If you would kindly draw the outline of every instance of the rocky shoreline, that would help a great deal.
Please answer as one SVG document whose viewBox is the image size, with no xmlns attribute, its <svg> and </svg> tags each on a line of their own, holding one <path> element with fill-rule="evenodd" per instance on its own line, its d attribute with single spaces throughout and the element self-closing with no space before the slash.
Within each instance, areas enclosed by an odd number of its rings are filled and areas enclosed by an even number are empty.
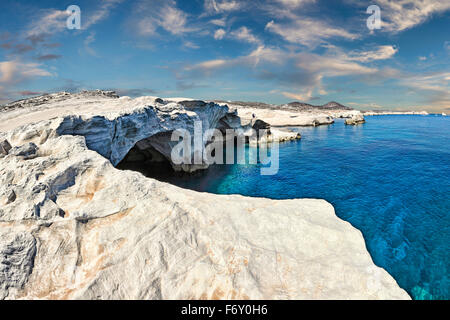
<svg viewBox="0 0 450 320">
<path fill-rule="evenodd" d="M 139 141 L 166 156 L 171 149 L 166 133 L 180 127 L 193 131 L 193 121 L 202 121 L 203 128 L 240 127 L 244 131 L 255 124 L 252 117 L 246 120 L 247 111 L 240 112 L 222 104 L 194 101 L 165 101 L 154 97 L 128 98 L 101 91 L 73 95 L 58 94 L 33 101 L 24 101 L 0 111 L 0 139 L 2 146 L 0 163 L 0 299 L 409 299 L 408 295 L 384 269 L 375 266 L 366 248 L 361 232 L 336 216 L 333 207 L 325 201 L 313 199 L 275 200 L 229 195 L 216 195 L 186 190 L 144 176 L 136 172 L 120 170 L 115 167 Z M 291 132 L 271 128 L 273 138 L 278 140 L 295 138 Z M 262 112 L 257 118 L 272 126 L 281 124 Z M 291 121 L 314 124 L 314 119 L 305 117 Z"/>
<path fill-rule="evenodd" d="M 323 106 L 314 106 L 302 103 L 292 103 L 279 106 L 257 103 L 235 102 L 226 103 L 232 110 L 236 110 L 239 117 L 245 121 L 249 121 L 254 117 L 262 120 L 268 123 L 273 127 L 279 127 L 284 128 L 288 127 L 311 126 L 329 125 L 334 123 L 334 119 L 339 118 L 351 118 L 355 116 L 360 116 L 361 112 L 341 105 L 335 102 L 331 102 Z"/>
</svg>

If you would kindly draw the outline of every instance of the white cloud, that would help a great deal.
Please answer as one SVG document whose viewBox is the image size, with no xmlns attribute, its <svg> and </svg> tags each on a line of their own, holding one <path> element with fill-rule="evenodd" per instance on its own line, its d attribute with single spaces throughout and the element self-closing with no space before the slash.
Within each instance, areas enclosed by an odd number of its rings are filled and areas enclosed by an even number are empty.
<svg viewBox="0 0 450 320">
<path fill-rule="evenodd" d="M 234 0 L 205 0 L 204 3 L 205 12 L 208 14 L 214 14 L 228 12 L 239 10 L 242 6 L 243 5 L 239 2 Z"/>
<path fill-rule="evenodd" d="M 134 18 L 137 27 L 137 31 L 140 35 L 147 36 L 154 35 L 158 27 L 160 27 L 174 35 L 179 35 L 197 30 L 198 29 L 188 26 L 188 14 L 176 7 L 176 2 L 172 0 L 154 0 L 152 1 L 140 1 L 138 4 L 136 9 L 138 16 Z"/>
<path fill-rule="evenodd" d="M 302 101 L 309 101 L 313 96 L 313 90 L 311 89 L 309 89 L 302 93 L 296 93 L 284 92 L 286 91 L 281 92 L 284 96 L 295 100 Z"/>
<path fill-rule="evenodd" d="M 313 3 L 316 1 L 314 0 L 277 0 L 275 1 L 281 4 L 290 8 L 297 8 L 308 3 Z"/>
<path fill-rule="evenodd" d="M 66 21 L 70 14 L 65 10 L 47 9 L 39 12 L 36 14 L 40 17 L 33 21 L 27 28 L 26 36 L 32 39 L 44 35 L 49 35 L 58 33 L 67 29 Z M 98 23 L 105 19 L 109 16 L 111 10 L 125 0 L 103 0 L 98 8 L 91 13 L 84 12 L 82 7 L 81 18 L 81 27 L 84 31 L 93 25 Z"/>
<path fill-rule="evenodd" d="M 297 91 L 285 90 L 278 91 L 283 95 L 296 100 L 307 101 L 318 95 L 326 95 L 327 91 L 323 84 L 323 79 L 328 78 L 345 76 L 356 77 L 389 77 L 398 76 L 396 70 L 387 69 L 379 70 L 378 68 L 365 66 L 364 63 L 376 60 L 387 59 L 394 53 L 383 46 L 370 51 L 365 51 L 346 53 L 341 49 L 332 46 L 322 55 L 306 52 L 297 53 L 276 48 L 260 45 L 249 54 L 231 59 L 220 59 L 210 60 L 186 67 L 181 77 L 193 77 L 210 76 L 214 73 L 218 73 L 235 68 L 249 68 L 258 79 L 276 81 L 285 88 L 295 88 Z"/>
<path fill-rule="evenodd" d="M 220 19 L 213 19 L 209 21 L 210 23 L 220 27 L 225 27 L 226 25 L 226 18 L 224 17 Z"/>
<path fill-rule="evenodd" d="M 273 20 L 268 23 L 265 28 L 270 31 L 279 35 L 287 41 L 293 43 L 301 44 L 308 47 L 314 47 L 324 42 L 324 40 L 332 38 L 343 38 L 352 40 L 358 38 L 358 35 L 352 33 L 341 28 L 331 26 L 322 21 L 299 17 L 288 24 L 279 24 L 274 22 Z"/>
<path fill-rule="evenodd" d="M 442 13 L 450 9 L 450 2 L 447 0 L 374 0 L 381 7 L 382 25 L 382 30 L 384 29 L 388 31 L 399 32 L 415 27 L 417 25 L 421 24 L 427 20 L 434 14 Z"/>
<path fill-rule="evenodd" d="M 39 77 L 45 77 L 52 76 L 51 73 L 41 68 L 41 64 L 33 63 L 25 63 L 13 60 L 9 61 L 0 62 L 0 82 L 6 87 L 14 85 L 22 82 L 28 80 Z"/>
<path fill-rule="evenodd" d="M 187 21 L 187 14 L 180 10 L 175 7 L 167 6 L 163 11 L 160 16 L 161 17 L 160 24 L 164 29 L 175 35 L 184 33 L 190 30 L 186 27 Z"/>
<path fill-rule="evenodd" d="M 223 39 L 226 33 L 225 30 L 221 29 L 219 29 L 215 31 L 214 35 L 214 39 L 219 40 Z"/>
<path fill-rule="evenodd" d="M 84 47 L 86 52 L 90 55 L 95 57 L 99 57 L 99 56 L 96 51 L 92 48 L 89 46 L 96 40 L 95 36 L 96 36 L 95 32 L 92 32 L 85 38 L 84 43 Z"/>
<path fill-rule="evenodd" d="M 240 28 L 239 29 L 232 32 L 230 34 L 233 38 L 250 43 L 257 44 L 261 44 L 261 41 L 255 36 L 252 33 L 247 27 L 244 26 Z"/>
<path fill-rule="evenodd" d="M 111 10 L 115 8 L 118 4 L 122 3 L 125 0 L 103 0 L 100 4 L 99 8 L 89 15 L 87 15 L 85 19 L 83 19 L 84 15 L 83 13 L 82 16 L 82 23 L 81 25 L 82 29 L 87 29 L 93 25 L 98 23 L 105 19 L 109 16 Z"/>
<path fill-rule="evenodd" d="M 306 52 L 302 52 L 295 55 L 296 63 L 296 67 L 304 71 L 295 77 L 305 77 L 308 81 L 304 80 L 301 84 L 301 89 L 295 93 L 283 91 L 282 94 L 287 97 L 302 101 L 309 101 L 316 95 L 325 95 L 327 94 L 322 81 L 325 78 L 329 78 L 345 76 L 358 77 L 364 77 L 371 76 L 388 77 L 397 75 L 396 70 L 388 69 L 381 71 L 374 67 L 368 67 L 362 64 L 369 61 L 387 59 L 391 57 L 397 51 L 386 48 L 391 46 L 382 46 L 372 51 L 366 51 L 352 52 L 348 54 L 344 52 L 339 48 L 330 45 L 326 53 L 320 55 Z"/>
<path fill-rule="evenodd" d="M 65 10 L 56 10 L 52 9 L 43 11 L 43 15 L 37 20 L 31 23 L 28 29 L 26 36 L 29 37 L 36 37 L 42 35 L 54 34 L 55 33 L 60 32 L 66 29 L 66 21 L 69 15 Z"/>
<path fill-rule="evenodd" d="M 417 75 L 417 74 L 408 75 L 408 74 L 403 75 L 399 81 L 400 85 L 410 89 L 412 93 L 418 94 L 420 98 L 424 100 L 427 105 L 420 108 L 431 110 L 442 110 L 450 108 L 450 73 L 445 71 L 441 72 L 437 72 Z"/>
<path fill-rule="evenodd" d="M 190 72 L 195 74 L 199 73 L 203 75 L 209 76 L 213 72 L 221 68 L 233 65 L 234 61 L 233 60 L 217 59 L 215 60 L 210 60 L 206 61 L 190 66 L 185 67 L 183 71 Z"/>
<path fill-rule="evenodd" d="M 350 52 L 348 59 L 350 60 L 362 62 L 368 62 L 376 60 L 384 60 L 392 58 L 398 51 L 398 48 L 395 47 L 391 45 L 384 45 L 382 46 L 378 46 L 375 50 L 363 51 L 354 51 Z"/>
<path fill-rule="evenodd" d="M 157 27 L 157 25 L 154 20 L 155 19 L 149 18 L 145 18 L 140 20 L 137 22 L 137 30 L 140 35 L 145 36 L 149 36 L 154 35 Z"/>
<path fill-rule="evenodd" d="M 277 48 L 273 48 L 264 46 L 265 45 L 261 45 L 247 56 L 245 58 L 246 62 L 250 62 L 255 66 L 262 62 L 266 62 L 274 64 L 281 64 L 286 61 L 290 54 L 281 50 Z"/>
<path fill-rule="evenodd" d="M 284 62 L 286 57 L 286 53 L 278 49 L 272 48 L 268 48 L 260 45 L 257 49 L 253 50 L 250 54 L 231 59 L 217 59 L 205 61 L 203 62 L 185 67 L 184 70 L 188 72 L 193 72 L 196 74 L 211 75 L 215 71 L 226 68 L 230 68 L 238 66 L 243 66 L 247 67 L 250 66 L 255 67 L 261 63 L 265 63 L 280 64 Z"/>
<path fill-rule="evenodd" d="M 298 66 L 305 70 L 315 73 L 319 73 L 325 76 L 329 76 L 333 77 L 337 76 L 356 75 L 370 74 L 379 71 L 375 68 L 367 67 L 352 61 L 346 56 L 334 56 L 320 55 L 308 53 L 302 53 L 298 55 Z"/>
<path fill-rule="evenodd" d="M 262 43 L 247 27 L 243 26 L 238 29 L 233 31 L 229 33 L 229 37 L 236 40 L 247 42 L 253 44 L 261 45 Z M 214 39 L 219 40 L 223 39 L 227 33 L 224 29 L 219 29 L 215 31 L 214 35 Z"/>
<path fill-rule="evenodd" d="M 445 94 L 450 101 L 450 72 L 437 72 L 435 73 L 428 74 L 422 75 L 415 75 L 409 76 L 405 75 L 401 81 L 404 85 L 420 90 L 439 92 Z"/>
<path fill-rule="evenodd" d="M 183 44 L 183 45 L 185 48 L 194 49 L 198 49 L 201 47 L 196 44 L 190 41 L 185 41 Z"/>
</svg>

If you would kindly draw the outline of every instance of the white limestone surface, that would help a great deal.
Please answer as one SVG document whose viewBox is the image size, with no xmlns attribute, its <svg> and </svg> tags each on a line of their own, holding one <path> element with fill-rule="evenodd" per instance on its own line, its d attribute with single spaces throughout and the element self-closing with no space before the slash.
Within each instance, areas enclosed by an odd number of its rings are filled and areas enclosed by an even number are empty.
<svg viewBox="0 0 450 320">
<path fill-rule="evenodd" d="M 13 148 L 0 159 L 0 299 L 409 299 L 408 295 L 385 270 L 376 266 L 367 251 L 361 232 L 336 216 L 333 207 L 324 200 L 308 199 L 274 200 L 233 195 L 216 195 L 186 190 L 145 177 L 135 172 L 118 170 L 112 165 L 133 141 L 162 129 L 171 129 L 177 124 L 188 126 L 192 118 L 200 118 L 212 125 L 224 110 L 216 105 L 191 111 L 176 104 L 162 111 L 154 111 L 157 118 L 149 117 L 150 109 L 138 107 L 116 114 L 96 114 L 93 104 L 102 110 L 110 109 L 95 101 L 90 107 L 80 105 L 76 114 L 67 116 L 61 106 L 55 119 L 29 123 L 20 117 L 22 127 L 0 133 L 0 140 L 7 139 Z M 117 136 L 118 128 L 121 134 L 131 133 L 129 138 Z M 105 146 L 94 151 L 89 146 Z M 145 121 L 153 121 L 151 130 Z M 80 114 L 82 109 L 93 113 Z M 73 100 L 71 107 L 78 106 Z M 43 110 L 52 110 L 44 105 Z"/>
</svg>

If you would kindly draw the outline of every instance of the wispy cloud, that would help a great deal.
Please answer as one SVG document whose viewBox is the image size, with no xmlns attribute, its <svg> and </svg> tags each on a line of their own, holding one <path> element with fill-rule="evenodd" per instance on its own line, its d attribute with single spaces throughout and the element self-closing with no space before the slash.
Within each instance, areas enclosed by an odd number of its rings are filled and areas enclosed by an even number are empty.
<svg viewBox="0 0 450 320">
<path fill-rule="evenodd" d="M 28 39 L 36 44 L 36 42 L 42 42 L 46 36 L 61 32 L 66 30 L 66 21 L 70 14 L 64 10 L 50 9 L 46 9 L 37 14 L 38 18 L 33 21 L 28 27 L 27 34 Z M 116 6 L 125 0 L 101 0 L 98 8 L 91 12 L 83 12 L 81 27 L 84 30 L 88 29 L 92 26 L 102 21 L 108 17 L 110 13 Z"/>
<path fill-rule="evenodd" d="M 300 93 L 295 93 L 287 92 L 285 91 L 281 92 L 285 97 L 299 101 L 310 101 L 313 97 L 313 90 L 311 89 L 307 89 Z"/>
<path fill-rule="evenodd" d="M 91 32 L 85 39 L 83 42 L 84 46 L 84 50 L 90 55 L 94 57 L 99 57 L 98 53 L 91 47 L 91 44 L 95 42 L 96 38 L 96 34 L 95 32 Z"/>
<path fill-rule="evenodd" d="M 65 10 L 45 9 L 47 10 L 42 10 L 40 14 L 38 13 L 39 18 L 33 21 L 28 27 L 26 33 L 27 39 L 29 39 L 34 45 L 40 42 L 44 41 L 46 36 L 60 32 L 66 30 L 66 21 L 69 15 Z"/>
<path fill-rule="evenodd" d="M 231 37 L 238 40 L 247 42 L 249 43 L 261 45 L 262 44 L 261 40 L 252 33 L 247 27 L 243 26 L 238 29 L 230 33 Z"/>
<path fill-rule="evenodd" d="M 214 35 L 214 39 L 219 40 L 223 39 L 226 34 L 226 31 L 223 29 L 219 29 L 215 31 Z"/>
<path fill-rule="evenodd" d="M 200 49 L 200 46 L 194 43 L 195 42 L 188 41 L 184 41 L 183 43 L 183 47 L 189 49 Z"/>
<path fill-rule="evenodd" d="M 0 83 L 7 86 L 15 84 L 38 77 L 47 77 L 52 75 L 51 73 L 43 69 L 41 64 L 35 63 L 25 63 L 18 61 L 5 61 L 0 63 Z"/>
<path fill-rule="evenodd" d="M 313 98 L 313 93 L 321 95 L 328 94 L 323 84 L 323 80 L 338 77 L 350 77 L 353 79 L 359 79 L 359 81 L 372 82 L 388 78 L 398 76 L 397 70 L 389 68 L 385 68 L 381 70 L 377 67 L 364 65 L 366 63 L 377 60 L 385 60 L 391 58 L 398 50 L 391 46 L 381 46 L 374 49 L 365 51 L 361 50 L 347 53 L 340 48 L 333 46 L 329 46 L 327 51 L 321 55 L 308 52 L 301 52 L 296 55 L 296 66 L 300 69 L 304 71 L 303 75 L 309 75 L 309 84 L 302 86 L 302 93 L 296 95 Z"/>
<path fill-rule="evenodd" d="M 34 49 L 32 46 L 25 44 L 19 43 L 17 44 L 12 42 L 12 41 L 10 42 L 4 43 L 0 45 L 1 48 L 5 50 L 10 51 L 12 54 L 19 55 L 32 51 Z"/>
<path fill-rule="evenodd" d="M 275 1 L 289 8 L 297 8 L 303 6 L 303 5 L 316 2 L 316 0 L 277 0 Z"/>
<path fill-rule="evenodd" d="M 91 13 L 90 14 L 88 13 L 86 18 L 84 20 L 83 18 L 82 26 L 81 24 L 83 30 L 89 29 L 91 26 L 96 24 L 104 20 L 109 17 L 111 11 L 117 6 L 123 2 L 125 1 L 123 0 L 102 0 L 100 3 L 99 7 Z"/>
<path fill-rule="evenodd" d="M 377 72 L 378 69 L 365 66 L 356 62 L 352 61 L 350 57 L 343 55 L 334 56 L 313 54 L 311 53 L 300 53 L 298 56 L 298 66 L 305 70 L 315 73 L 319 73 L 324 76 L 337 77 L 335 76 L 357 75 L 368 74 Z"/>
<path fill-rule="evenodd" d="M 372 81 L 376 78 L 398 76 L 394 69 L 380 69 L 366 64 L 370 62 L 391 59 L 399 49 L 389 45 L 379 46 L 369 50 L 352 51 L 347 53 L 340 48 L 333 46 L 327 46 L 325 53 L 319 54 L 306 51 L 298 52 L 260 45 L 249 54 L 229 59 L 216 59 L 204 61 L 193 65 L 186 66 L 183 73 L 178 77 L 198 78 L 210 76 L 238 68 L 242 71 L 246 68 L 250 71 L 250 75 L 260 80 L 267 81 L 274 81 L 285 89 L 278 90 L 281 94 L 292 99 L 307 101 L 322 95 L 327 95 L 327 90 L 323 83 L 324 79 L 347 76 L 364 81 Z"/>
<path fill-rule="evenodd" d="M 33 46 L 43 43 L 51 36 L 65 31 L 67 30 L 66 21 L 70 14 L 66 10 L 50 9 L 43 9 L 36 14 L 37 18 L 32 21 L 26 28 L 25 34 L 25 38 L 31 42 Z M 81 28 L 82 30 L 86 30 L 94 25 L 99 23 L 109 17 L 111 11 L 118 5 L 125 0 L 101 0 L 97 8 L 90 12 L 82 11 Z"/>
<path fill-rule="evenodd" d="M 140 1 L 135 8 L 135 15 L 133 18 L 133 22 L 135 25 L 138 33 L 143 36 L 151 36 L 156 35 L 157 28 L 161 28 L 173 35 L 178 35 L 199 30 L 188 23 L 188 14 L 176 7 L 176 2 L 172 0 L 150 0 L 148 1 Z"/>
<path fill-rule="evenodd" d="M 235 11 L 240 9 L 243 7 L 243 3 L 239 1 L 233 0 L 205 0 L 204 3 L 205 14 L 215 14 Z"/>
<path fill-rule="evenodd" d="M 171 33 L 176 35 L 184 33 L 193 30 L 187 26 L 187 14 L 180 10 L 175 7 L 167 6 L 160 15 L 161 19 L 159 20 L 160 26 Z"/>
<path fill-rule="evenodd" d="M 225 67 L 233 66 L 238 61 L 234 59 L 227 60 L 223 59 L 216 59 L 214 60 L 210 60 L 206 61 L 193 65 L 185 67 L 184 70 L 188 72 L 200 72 L 200 73 L 205 75 L 209 75 L 214 71 L 219 69 Z"/>
<path fill-rule="evenodd" d="M 0 62 L 0 100 L 2 104 L 12 99 L 13 96 L 17 96 L 17 93 L 14 87 L 19 84 L 27 81 L 42 77 L 49 77 L 53 75 L 46 70 L 42 68 L 42 65 L 37 63 L 26 63 L 16 60 L 12 60 L 10 61 L 6 61 Z"/>
<path fill-rule="evenodd" d="M 352 40 L 356 39 L 360 36 L 356 34 L 339 27 L 335 27 L 317 19 L 315 20 L 304 17 L 296 17 L 296 19 L 287 23 L 277 23 L 273 20 L 266 24 L 266 30 L 270 31 L 281 36 L 285 40 L 289 42 L 303 45 L 309 47 L 315 47 L 327 40 L 333 38 L 342 38 Z"/>
<path fill-rule="evenodd" d="M 59 59 L 63 56 L 59 55 L 51 54 L 45 54 L 47 55 L 43 55 L 36 57 L 36 60 L 41 61 L 46 61 Z"/>
<path fill-rule="evenodd" d="M 427 104 L 428 102 L 433 109 L 440 109 L 450 106 L 450 72 L 436 72 L 418 75 L 414 74 L 410 75 L 403 75 L 400 84 L 412 89 L 414 93 L 420 94 Z"/>
<path fill-rule="evenodd" d="M 373 50 L 354 50 L 350 52 L 347 58 L 349 60 L 357 61 L 362 62 L 368 62 L 378 60 L 386 60 L 392 58 L 398 52 L 398 48 L 394 46 L 390 45 L 381 45 L 383 46 L 378 46 Z"/>
<path fill-rule="evenodd" d="M 261 78 L 276 80 L 285 86 L 297 87 L 297 92 L 283 91 L 281 92 L 284 96 L 303 101 L 308 101 L 315 98 L 318 95 L 327 95 L 327 90 L 323 83 L 324 79 L 346 76 L 363 81 L 372 81 L 376 78 L 385 78 L 391 76 L 396 75 L 395 70 L 389 69 L 380 70 L 376 67 L 364 65 L 366 63 L 377 60 L 383 60 L 391 58 L 398 50 L 390 46 L 381 46 L 371 50 L 363 51 L 363 50 L 346 53 L 340 48 L 333 46 L 328 46 L 327 52 L 319 54 L 308 52 L 293 53 L 288 57 L 296 62 L 288 69 L 275 74 L 266 72 L 261 74 Z"/>
<path fill-rule="evenodd" d="M 179 75 L 179 77 L 195 77 L 200 74 L 204 76 L 210 76 L 216 71 L 238 67 L 254 68 L 261 63 L 282 64 L 286 56 L 286 53 L 279 49 L 261 46 L 260 45 L 257 49 L 253 50 L 250 54 L 230 59 L 219 59 L 209 60 L 192 65 L 188 65 L 183 69 L 184 73 Z"/>
<path fill-rule="evenodd" d="M 208 22 L 212 24 L 220 27 L 225 27 L 226 25 L 226 17 L 222 17 L 224 18 L 217 19 L 213 19 Z"/>
<path fill-rule="evenodd" d="M 450 10 L 450 1 L 434 0 L 374 0 L 381 7 L 382 13 L 382 30 L 384 29 L 388 31 L 399 32 L 412 28 L 427 21 L 433 14 L 438 14 Z"/>
</svg>

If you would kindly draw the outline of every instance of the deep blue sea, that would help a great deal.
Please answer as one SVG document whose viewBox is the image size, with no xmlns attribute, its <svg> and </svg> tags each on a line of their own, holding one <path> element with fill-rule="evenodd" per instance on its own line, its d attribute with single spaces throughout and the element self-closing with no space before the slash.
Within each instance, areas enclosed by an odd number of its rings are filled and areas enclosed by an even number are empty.
<svg viewBox="0 0 450 320">
<path fill-rule="evenodd" d="M 301 141 L 280 144 L 280 169 L 276 176 L 260 176 L 260 165 L 224 165 L 211 167 L 208 171 L 189 177 L 168 179 L 173 183 L 186 188 L 220 194 L 236 194 L 277 199 L 308 198 L 319 198 L 327 200 L 334 205 L 337 215 L 362 231 L 369 251 L 375 263 L 387 270 L 414 299 L 450 299 L 449 287 L 450 223 L 450 117 L 432 116 L 381 116 L 367 117 L 364 126 L 346 126 L 340 119 L 334 125 L 311 128 L 298 128 L 302 135 Z"/>
</svg>

